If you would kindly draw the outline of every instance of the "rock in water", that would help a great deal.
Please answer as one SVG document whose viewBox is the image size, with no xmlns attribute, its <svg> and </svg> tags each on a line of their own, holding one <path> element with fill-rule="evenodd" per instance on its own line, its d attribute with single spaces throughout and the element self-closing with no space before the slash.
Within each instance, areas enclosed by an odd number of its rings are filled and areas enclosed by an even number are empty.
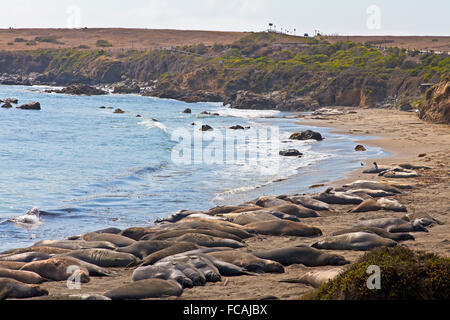
<svg viewBox="0 0 450 320">
<path fill-rule="evenodd" d="M 290 139 L 293 140 L 311 140 L 322 141 L 323 139 L 322 135 L 320 133 L 309 130 L 305 130 L 307 131 L 299 132 L 295 133 L 291 135 Z"/>
<path fill-rule="evenodd" d="M 296 149 L 286 149 L 288 150 L 283 150 L 278 153 L 282 156 L 291 157 L 298 156 L 300 157 L 304 155 Z"/>
<path fill-rule="evenodd" d="M 24 104 L 20 106 L 16 107 L 17 109 L 28 110 L 41 110 L 41 107 L 39 102 L 31 102 L 33 103 Z"/>
<path fill-rule="evenodd" d="M 355 151 L 363 152 L 367 150 L 366 149 L 363 145 L 358 145 L 355 147 Z"/>
</svg>

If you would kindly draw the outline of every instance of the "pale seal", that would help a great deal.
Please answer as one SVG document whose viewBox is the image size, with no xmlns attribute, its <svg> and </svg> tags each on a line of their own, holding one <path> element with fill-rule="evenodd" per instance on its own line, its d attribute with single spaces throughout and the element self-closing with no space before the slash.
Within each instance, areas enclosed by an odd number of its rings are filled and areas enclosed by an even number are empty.
<svg viewBox="0 0 450 320">
<path fill-rule="evenodd" d="M 378 234 L 363 232 L 355 232 L 336 236 L 328 237 L 322 240 L 311 245 L 311 247 L 319 249 L 336 250 L 346 250 L 365 251 L 384 246 L 391 247 L 396 246 L 397 242 L 390 239 L 384 238 L 377 235 Z"/>
</svg>

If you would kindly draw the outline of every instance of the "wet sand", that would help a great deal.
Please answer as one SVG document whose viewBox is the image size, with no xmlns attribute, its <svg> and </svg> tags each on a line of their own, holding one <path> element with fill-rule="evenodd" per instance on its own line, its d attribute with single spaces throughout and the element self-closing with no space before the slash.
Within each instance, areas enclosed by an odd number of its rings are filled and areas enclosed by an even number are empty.
<svg viewBox="0 0 450 320">
<path fill-rule="evenodd" d="M 378 146 L 391 153 L 390 157 L 375 160 L 381 165 L 408 163 L 429 166 L 432 170 L 418 170 L 420 178 L 395 179 L 395 182 L 413 185 L 414 188 L 394 197 L 408 207 L 408 213 L 426 213 L 443 223 L 430 229 L 428 233 L 418 232 L 413 234 L 416 240 L 400 243 L 412 249 L 430 251 L 446 257 L 450 256 L 450 177 L 450 126 L 426 123 L 420 120 L 412 113 L 389 110 L 345 108 L 345 115 L 320 116 L 321 120 L 311 118 L 315 116 L 306 116 L 299 120 L 303 125 L 307 124 L 332 128 L 337 132 L 361 136 L 366 135 L 378 138 L 358 142 L 367 147 Z M 280 280 L 299 278 L 304 273 L 311 270 L 323 270 L 336 268 L 332 266 L 309 268 L 302 265 L 294 265 L 285 268 L 285 274 L 264 274 L 257 276 L 223 277 L 221 282 L 191 289 L 185 289 L 183 295 L 176 299 L 199 300 L 221 300 L 277 298 L 286 300 L 300 299 L 303 294 L 314 288 L 303 284 L 281 283 Z M 323 236 L 314 238 L 258 236 L 245 240 L 247 247 L 238 250 L 251 251 L 276 248 L 298 244 L 311 244 L 336 231 L 350 227 L 362 218 L 403 217 L 405 213 L 386 211 L 355 213 L 347 213 L 354 206 L 333 205 L 333 210 L 326 213 L 321 212 L 318 218 L 300 219 L 303 223 L 320 228 L 323 232 Z M 65 282 L 51 282 L 42 285 L 50 291 L 49 296 L 35 299 L 68 299 L 69 294 L 102 294 L 109 289 L 118 287 L 131 282 L 132 270 L 114 269 L 120 272 L 121 276 L 113 278 L 99 278 L 91 277 L 90 283 L 82 285 L 81 290 L 68 290 Z M 331 186 L 340 186 L 350 181 L 359 180 L 386 180 L 376 175 L 362 174 L 362 170 L 370 166 L 373 161 L 368 160 L 364 168 L 348 173 L 343 180 L 333 182 Z M 349 251 L 329 251 L 343 256 L 354 263 L 365 252 Z"/>
</svg>

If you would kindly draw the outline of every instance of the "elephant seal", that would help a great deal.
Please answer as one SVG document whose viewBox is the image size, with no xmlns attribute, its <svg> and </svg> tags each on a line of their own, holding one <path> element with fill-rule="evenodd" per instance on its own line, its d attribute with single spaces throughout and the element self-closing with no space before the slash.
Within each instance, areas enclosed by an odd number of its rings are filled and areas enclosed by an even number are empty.
<svg viewBox="0 0 450 320">
<path fill-rule="evenodd" d="M 300 205 L 298 205 L 291 203 L 287 203 L 287 204 L 271 207 L 270 206 L 270 210 L 277 212 L 281 212 L 286 214 L 295 216 L 299 218 L 306 218 L 317 217 L 319 216 L 317 212 L 311 209 L 309 209 Z"/>
<path fill-rule="evenodd" d="M 46 280 L 39 275 L 33 272 L 27 271 L 17 270 L 13 270 L 2 268 L 0 268 L 0 278 L 8 278 L 12 279 L 28 284 L 39 284 L 45 281 Z"/>
<path fill-rule="evenodd" d="M 309 196 L 295 195 L 293 196 L 286 196 L 283 199 L 291 202 L 298 205 L 317 211 L 328 211 L 330 210 L 330 206 L 326 203 L 315 199 Z"/>
<path fill-rule="evenodd" d="M 375 163 L 374 162 L 374 167 L 365 170 L 361 173 L 368 174 L 378 174 L 392 169 L 392 167 L 383 165 L 378 165 Z"/>
<path fill-rule="evenodd" d="M 364 212 L 384 210 L 391 211 L 402 212 L 406 212 L 407 208 L 395 199 L 390 199 L 382 198 L 377 200 L 373 199 L 369 199 L 364 201 L 359 205 L 355 208 L 349 211 L 354 213 L 359 212 Z"/>
<path fill-rule="evenodd" d="M 75 273 L 78 274 L 82 283 L 86 283 L 90 281 L 89 272 L 78 260 L 70 258 L 64 257 L 60 257 L 56 258 L 52 258 L 47 260 L 31 262 L 23 266 L 20 270 L 29 271 L 36 273 L 42 277 L 50 280 L 59 281 L 67 280 L 71 276 Z M 79 269 L 69 272 L 71 266 L 75 266 Z"/>
<path fill-rule="evenodd" d="M 117 249 L 118 252 L 120 252 L 132 254 L 141 259 L 142 259 L 151 254 L 161 250 L 170 247 L 176 243 L 172 241 L 152 240 L 144 240 L 142 241 L 138 241 L 131 245 L 130 246 Z"/>
<path fill-rule="evenodd" d="M 207 247 L 220 247 L 241 248 L 246 246 L 240 242 L 234 240 L 214 237 L 207 235 L 193 233 L 189 233 L 174 239 L 175 241 L 188 242 L 194 243 L 200 246 Z"/>
<path fill-rule="evenodd" d="M 423 232 L 427 232 L 426 228 L 419 223 L 414 224 L 410 221 L 402 219 L 396 218 L 379 218 L 381 219 L 362 220 L 357 223 L 352 227 L 375 227 L 379 228 L 384 229 L 392 233 L 407 232 L 417 232 L 421 231 Z"/>
<path fill-rule="evenodd" d="M 320 229 L 302 224 L 302 223 L 284 220 L 272 220 L 270 221 L 265 221 L 253 223 L 249 224 L 245 226 L 247 230 L 255 232 L 259 234 L 267 235 L 280 236 L 289 236 L 308 237 L 320 235 L 323 233 Z"/>
<path fill-rule="evenodd" d="M 177 223 L 176 226 L 177 229 L 205 229 L 216 230 L 227 233 L 231 234 L 242 239 L 245 239 L 253 237 L 253 235 L 245 231 L 243 227 L 236 224 L 233 224 L 229 222 L 221 221 L 212 221 L 201 219 L 196 219 L 190 220 L 189 218 Z"/>
<path fill-rule="evenodd" d="M 140 240 L 143 236 L 150 233 L 154 233 L 159 231 L 158 229 L 154 228 L 147 228 L 137 227 L 133 227 L 124 230 L 120 232 L 120 235 L 130 238 L 136 241 Z"/>
<path fill-rule="evenodd" d="M 335 192 L 331 189 L 333 188 L 328 188 L 328 189 L 318 195 L 314 196 L 313 198 L 320 201 L 330 204 L 338 204 L 342 205 L 349 204 L 359 204 L 364 201 L 364 199 L 351 193 L 343 192 Z"/>
<path fill-rule="evenodd" d="M 179 210 L 181 211 L 179 211 L 169 216 L 164 218 L 160 218 L 156 220 L 155 219 L 155 224 L 171 223 L 175 223 L 193 214 L 202 213 L 201 211 Z"/>
<path fill-rule="evenodd" d="M 141 264 L 143 266 L 151 265 L 166 257 L 185 252 L 197 249 L 200 247 L 196 245 L 196 244 L 188 242 L 182 242 L 178 243 L 175 243 L 174 245 L 151 254 L 144 258 Z"/>
<path fill-rule="evenodd" d="M 328 237 L 322 240 L 311 245 L 311 247 L 319 249 L 336 250 L 346 250 L 365 251 L 370 250 L 374 248 L 385 246 L 390 247 L 396 246 L 397 242 L 390 239 L 384 238 L 377 235 L 378 234 L 363 232 L 355 232 L 336 236 Z"/>
<path fill-rule="evenodd" d="M 251 223 L 255 222 L 280 219 L 272 214 L 267 210 L 261 210 L 259 211 L 255 211 L 239 213 L 235 214 L 233 213 L 225 215 L 225 217 L 230 217 L 230 219 L 233 223 L 238 224 L 244 226 Z"/>
<path fill-rule="evenodd" d="M 184 235 L 190 233 L 203 234 L 215 237 L 234 240 L 237 241 L 242 242 L 241 238 L 229 233 L 217 230 L 205 229 L 197 228 L 199 229 L 173 229 L 153 234 L 144 236 L 141 240 L 166 240 Z"/>
<path fill-rule="evenodd" d="M 284 273 L 284 269 L 282 265 L 277 262 L 265 259 L 262 259 L 250 253 L 243 252 L 239 252 L 232 250 L 223 251 L 213 252 L 207 253 L 207 255 L 226 262 L 243 268 L 248 271 L 252 272 L 261 273 Z"/>
<path fill-rule="evenodd" d="M 266 208 L 268 208 L 285 205 L 289 204 L 289 202 L 278 198 L 273 196 L 266 196 L 258 199 L 255 204 L 258 206 Z"/>
<path fill-rule="evenodd" d="M 11 299 L 11 298 L 20 299 L 24 299 L 41 296 L 48 295 L 48 291 L 40 286 L 24 284 L 16 280 L 12 279 L 4 278 L 0 278 L 0 300 Z"/>
<path fill-rule="evenodd" d="M 3 254 L 17 254 L 31 252 L 39 252 L 49 254 L 61 254 L 66 253 L 71 251 L 68 249 L 64 249 L 53 247 L 47 247 L 43 246 L 41 247 L 31 247 L 8 250 L 2 253 Z"/>
<path fill-rule="evenodd" d="M 385 177 L 386 178 L 412 178 L 419 177 L 419 175 L 417 172 L 413 171 L 402 171 L 390 170 L 388 171 L 382 172 L 378 175 Z"/>
<path fill-rule="evenodd" d="M 276 261 L 285 266 L 288 266 L 294 264 L 302 264 L 309 267 L 313 267 L 329 265 L 344 265 L 350 263 L 345 258 L 339 255 L 327 253 L 304 245 L 300 245 L 296 246 L 288 247 L 277 249 L 264 251 L 260 251 L 253 253 L 258 257 L 271 260 Z"/>
<path fill-rule="evenodd" d="M 176 259 L 176 261 L 181 261 L 185 262 L 194 267 L 199 271 L 205 276 L 206 282 L 216 282 L 221 281 L 221 276 L 219 271 L 210 259 L 207 258 L 203 255 L 191 255 L 189 256 L 181 256 L 174 258 L 168 257 L 168 259 L 172 260 Z"/>
<path fill-rule="evenodd" d="M 117 228 L 111 227 L 112 228 L 108 228 L 95 231 L 83 235 L 73 236 L 68 237 L 64 240 L 81 240 L 83 236 L 97 234 L 119 234 L 122 230 Z"/>
<path fill-rule="evenodd" d="M 364 189 L 382 190 L 387 192 L 396 193 L 394 194 L 399 194 L 402 192 L 394 185 L 392 185 L 388 183 L 386 183 L 375 181 L 359 180 L 345 185 L 343 186 L 345 187 L 355 189 L 359 188 Z"/>
<path fill-rule="evenodd" d="M 92 233 L 83 236 L 82 239 L 89 242 L 94 241 L 104 241 L 109 242 L 116 246 L 117 247 L 125 247 L 131 245 L 136 241 L 132 239 L 118 234 L 102 233 Z"/>
<path fill-rule="evenodd" d="M 351 189 L 347 190 L 348 193 L 357 194 L 355 195 L 363 194 L 367 195 L 373 198 L 377 198 L 382 197 L 392 196 L 396 195 L 395 193 L 382 190 L 366 189 L 361 188 L 357 189 Z"/>
<path fill-rule="evenodd" d="M 181 285 L 175 281 L 171 280 L 153 279 L 146 279 L 128 284 L 121 287 L 110 290 L 103 295 L 113 300 L 137 300 L 155 298 L 171 297 L 172 296 L 178 297 L 182 295 L 183 289 Z"/>
<path fill-rule="evenodd" d="M 43 240 L 45 241 L 40 241 L 32 245 L 36 247 L 40 246 L 53 247 L 72 250 L 88 249 L 97 248 L 114 250 L 116 247 L 115 245 L 109 242 L 105 241 L 96 241 L 74 240 Z"/>
<path fill-rule="evenodd" d="M 318 288 L 329 281 L 339 276 L 345 269 L 343 268 L 335 268 L 328 270 L 324 270 L 312 271 L 308 272 L 297 279 L 292 279 L 282 280 L 279 282 L 292 283 L 302 283 L 313 287 Z"/>
<path fill-rule="evenodd" d="M 240 209 L 242 208 L 238 206 L 217 206 L 219 207 L 212 208 L 206 212 L 205 213 L 209 215 L 214 215 L 230 213 Z"/>
<path fill-rule="evenodd" d="M 182 270 L 189 268 L 189 267 L 178 262 L 167 261 L 165 262 L 159 262 L 153 265 L 146 266 L 135 269 L 132 275 L 132 280 L 137 281 L 156 278 L 166 280 L 171 280 L 175 281 L 180 284 L 184 288 L 191 288 L 197 286 L 204 285 L 207 279 L 201 277 L 198 271 L 196 273 L 193 268 L 190 273 L 191 275 L 195 274 L 196 283 L 185 274 Z"/>
<path fill-rule="evenodd" d="M 384 229 L 375 227 L 353 227 L 355 228 L 346 229 L 335 232 L 330 235 L 332 236 L 336 236 L 350 233 L 361 232 L 373 233 L 384 238 L 390 239 L 398 242 L 411 240 L 415 240 L 414 236 L 411 235 L 407 233 L 393 233 L 389 232 Z"/>
<path fill-rule="evenodd" d="M 202 270 L 208 280 L 209 275 L 211 275 L 212 279 L 207 281 L 215 282 L 220 281 L 220 275 L 232 277 L 234 276 L 251 275 L 255 275 L 257 274 L 244 270 L 243 268 L 207 255 L 207 253 L 221 251 L 220 249 L 216 248 L 208 248 L 206 249 L 199 249 L 182 253 L 167 257 L 160 261 L 164 261 L 174 259 L 182 259 L 188 256 L 191 260 L 194 258 L 199 258 L 213 268 L 212 270 L 213 274 L 210 274 L 209 269 L 203 270 L 201 265 L 195 265 L 197 269 Z M 218 271 L 219 279 L 214 280 L 217 276 Z M 225 250 L 229 250 L 229 248 L 224 248 Z"/>
<path fill-rule="evenodd" d="M 114 251 L 106 249 L 82 249 L 80 250 L 75 250 L 69 253 L 62 255 L 68 257 L 72 257 L 95 265 L 101 267 L 105 268 L 114 267 L 127 267 L 136 266 L 140 261 L 137 257 L 132 254 Z"/>
<path fill-rule="evenodd" d="M 0 268 L 3 268 L 13 270 L 18 270 L 23 267 L 26 263 L 26 262 L 8 261 L 0 261 Z"/>
<path fill-rule="evenodd" d="M 27 252 L 18 254 L 1 255 L 0 257 L 0 261 L 9 261 L 24 262 L 28 263 L 34 261 L 45 260 L 51 258 L 52 256 L 46 253 L 38 252 Z"/>
</svg>

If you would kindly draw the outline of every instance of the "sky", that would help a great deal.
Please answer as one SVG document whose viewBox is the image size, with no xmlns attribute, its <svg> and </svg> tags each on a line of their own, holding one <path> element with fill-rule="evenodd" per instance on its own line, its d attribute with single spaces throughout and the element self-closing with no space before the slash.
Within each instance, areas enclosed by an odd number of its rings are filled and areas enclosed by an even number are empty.
<svg viewBox="0 0 450 320">
<path fill-rule="evenodd" d="M 282 29 L 299 34 L 307 33 L 312 34 L 317 30 L 324 34 L 355 35 L 433 35 L 450 36 L 450 0 L 444 0 L 294 0 L 125 0 L 19 0 L 9 1 L 1 0 L 0 5 L 1 18 L 0 28 L 35 28 L 114 27 L 164 29 L 243 31 L 261 31 L 268 28 L 268 23 L 273 23 L 278 30 Z"/>
</svg>

